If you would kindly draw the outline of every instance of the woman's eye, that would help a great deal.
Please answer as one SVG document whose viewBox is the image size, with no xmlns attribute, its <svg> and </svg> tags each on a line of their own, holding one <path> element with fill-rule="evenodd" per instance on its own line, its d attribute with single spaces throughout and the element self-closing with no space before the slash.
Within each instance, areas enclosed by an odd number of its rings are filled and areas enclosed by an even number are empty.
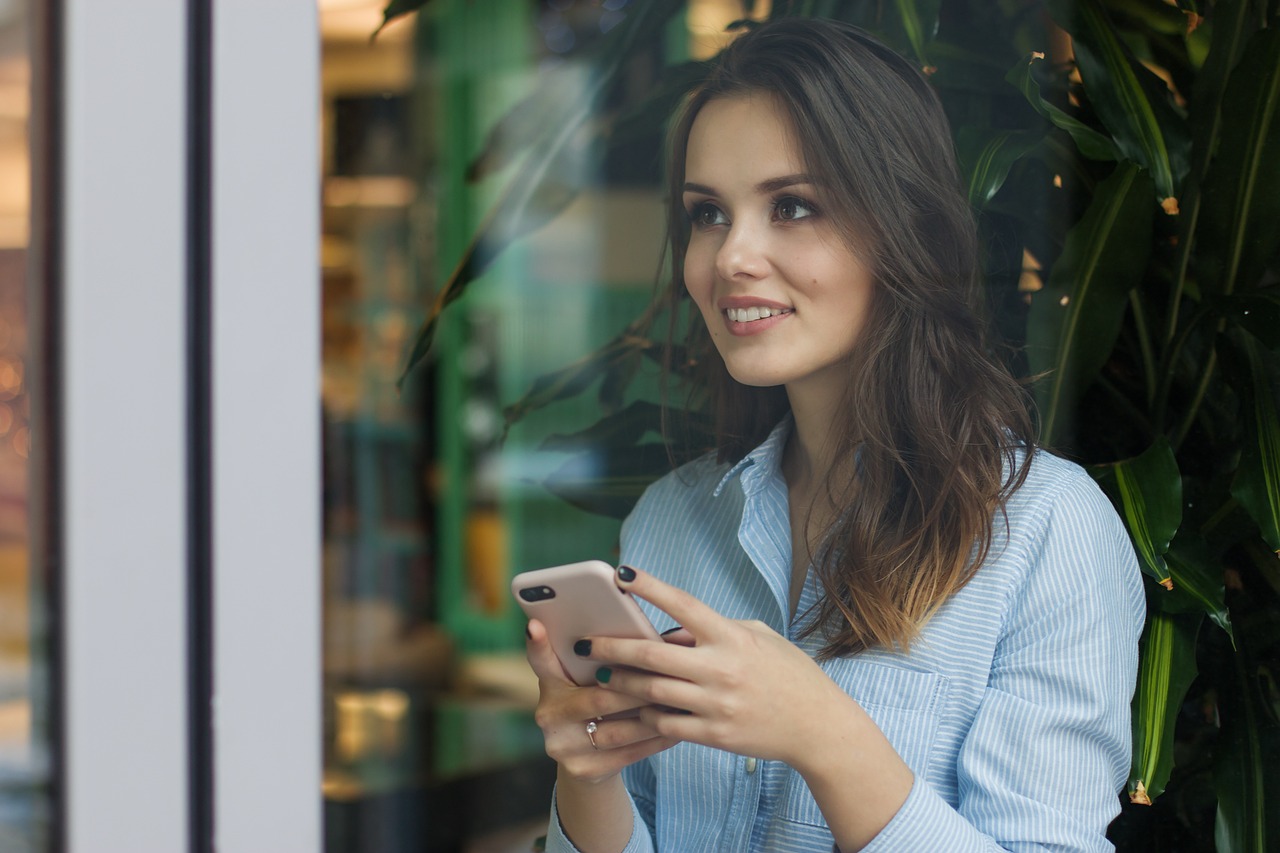
<svg viewBox="0 0 1280 853">
<path fill-rule="evenodd" d="M 793 197 L 785 197 L 777 201 L 774 209 L 776 218 L 783 221 L 792 221 L 807 218 L 815 214 L 816 210 L 811 204 L 801 199 Z"/>
<path fill-rule="evenodd" d="M 693 226 L 703 228 L 725 224 L 727 219 L 719 208 L 707 201 L 694 206 L 690 213 L 690 218 Z"/>
</svg>

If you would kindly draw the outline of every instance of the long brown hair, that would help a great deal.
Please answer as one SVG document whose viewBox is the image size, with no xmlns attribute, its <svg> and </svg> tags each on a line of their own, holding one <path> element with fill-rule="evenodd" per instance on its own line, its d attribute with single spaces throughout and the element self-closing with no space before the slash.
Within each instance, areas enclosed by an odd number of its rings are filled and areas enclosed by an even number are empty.
<svg viewBox="0 0 1280 853">
<path fill-rule="evenodd" d="M 672 127 L 668 208 L 673 301 L 687 298 L 682 271 L 691 229 L 682 201 L 687 141 L 697 113 L 709 100 L 770 92 L 788 116 L 808 172 L 824 187 L 824 211 L 835 218 L 850 247 L 875 271 L 871 310 L 852 357 L 838 448 L 848 465 L 834 465 L 825 487 L 841 513 L 809 555 L 825 591 L 810 630 L 823 630 L 825 658 L 873 647 L 907 647 L 931 614 L 970 579 L 992 547 L 994 518 L 1025 477 L 1033 433 L 1021 387 L 988 353 L 981 316 L 976 235 L 971 212 L 960 187 L 949 128 L 939 100 L 925 78 L 905 60 L 854 26 L 827 20 L 784 18 L 758 27 L 736 39 L 724 52 L 707 82 L 692 94 Z M 789 408 L 783 389 L 746 387 L 732 379 L 714 350 L 697 310 L 691 311 L 685 351 L 702 354 L 699 386 L 711 396 L 720 460 L 735 461 L 757 446 Z M 852 470 L 857 474 L 839 480 L 835 472 Z"/>
</svg>

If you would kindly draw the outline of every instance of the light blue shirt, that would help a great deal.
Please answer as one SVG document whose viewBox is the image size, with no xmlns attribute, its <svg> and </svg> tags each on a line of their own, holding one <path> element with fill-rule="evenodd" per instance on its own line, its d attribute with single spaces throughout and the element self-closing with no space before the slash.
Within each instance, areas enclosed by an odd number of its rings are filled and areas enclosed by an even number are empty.
<svg viewBox="0 0 1280 853">
<path fill-rule="evenodd" d="M 991 554 L 969 582 L 936 612 L 906 653 L 876 649 L 820 664 L 827 674 L 868 712 L 916 777 L 902 808 L 864 851 L 906 853 L 985 851 L 1101 851 L 1113 849 L 1105 835 L 1130 767 L 1130 707 L 1145 609 L 1141 579 L 1129 537 L 1108 500 L 1080 466 L 1037 451 L 1024 484 L 1007 502 L 1008 529 L 997 513 Z M 800 640 L 805 615 L 821 590 L 810 571 L 794 619 L 788 609 L 791 556 L 788 493 L 779 466 L 791 423 L 788 417 L 759 448 L 731 467 L 703 457 L 651 485 L 623 526 L 621 560 L 691 593 L 730 619 L 760 619 L 816 656 L 822 633 Z M 634 830 L 625 853 L 831 852 L 834 839 L 803 779 L 786 765 L 684 743 L 627 768 L 623 775 L 634 805 Z M 573 851 L 553 808 L 547 851 Z M 672 618 L 642 602 L 659 632 L 674 626 Z"/>
</svg>

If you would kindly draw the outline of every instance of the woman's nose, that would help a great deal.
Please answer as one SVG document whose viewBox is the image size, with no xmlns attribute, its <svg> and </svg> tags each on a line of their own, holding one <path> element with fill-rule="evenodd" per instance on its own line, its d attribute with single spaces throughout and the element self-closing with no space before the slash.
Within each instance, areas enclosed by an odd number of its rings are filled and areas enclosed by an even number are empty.
<svg viewBox="0 0 1280 853">
<path fill-rule="evenodd" d="M 728 232 L 716 255 L 716 266 L 718 274 L 725 279 L 762 277 L 767 271 L 768 265 L 763 236 L 739 223 L 735 223 Z"/>
</svg>

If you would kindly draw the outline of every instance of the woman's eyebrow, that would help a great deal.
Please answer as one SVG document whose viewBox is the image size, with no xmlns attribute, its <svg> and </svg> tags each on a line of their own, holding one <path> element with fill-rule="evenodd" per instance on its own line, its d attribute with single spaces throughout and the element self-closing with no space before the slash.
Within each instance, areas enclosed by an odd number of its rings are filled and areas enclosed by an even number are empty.
<svg viewBox="0 0 1280 853">
<path fill-rule="evenodd" d="M 799 173 L 768 179 L 757 184 L 755 188 L 759 194 L 769 194 L 791 186 L 806 184 L 814 184 L 815 180 L 810 174 Z M 686 182 L 683 187 L 683 191 L 713 196 L 718 195 L 714 189 L 705 185 L 693 182 Z"/>
<path fill-rule="evenodd" d="M 812 184 L 816 183 L 811 175 L 800 173 L 764 180 L 755 186 L 758 193 L 767 194 L 792 186 L 804 184 Z"/>
</svg>

